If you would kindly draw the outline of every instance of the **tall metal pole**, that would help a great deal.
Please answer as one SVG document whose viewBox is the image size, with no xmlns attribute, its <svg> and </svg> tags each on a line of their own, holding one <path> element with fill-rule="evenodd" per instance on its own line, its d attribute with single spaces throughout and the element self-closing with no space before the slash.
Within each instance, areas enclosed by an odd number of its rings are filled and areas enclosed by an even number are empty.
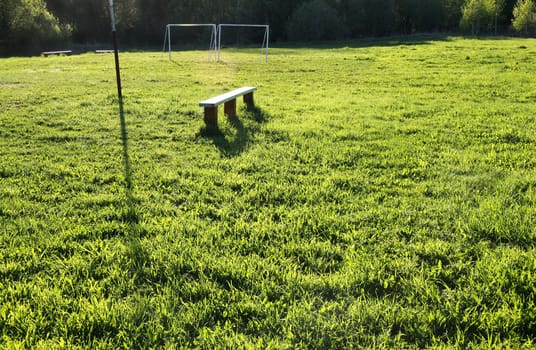
<svg viewBox="0 0 536 350">
<path fill-rule="evenodd" d="M 129 205 L 129 215 L 132 214 L 132 220 L 136 220 L 137 215 L 135 211 L 134 204 L 132 177 L 132 171 L 130 163 L 128 148 L 128 137 L 124 112 L 121 83 L 120 72 L 118 49 L 114 11 L 113 0 L 109 0 L 112 31 L 112 36 L 114 51 L 118 98 L 120 116 L 121 132 L 123 147 L 123 152 L 125 167 L 125 176 L 127 193 L 127 197 Z"/>
<path fill-rule="evenodd" d="M 171 59 L 171 40 L 170 29 L 170 25 L 167 26 L 168 40 L 168 55 L 170 61 Z"/>
<path fill-rule="evenodd" d="M 119 62 L 118 49 L 117 38 L 115 22 L 115 18 L 113 0 L 109 0 L 112 31 L 112 37 L 114 50 L 116 75 L 118 95 L 119 99 L 122 100 L 122 93 Z"/>
<path fill-rule="evenodd" d="M 266 28 L 266 63 L 268 63 L 269 46 L 269 34 L 270 30 L 268 25 Z"/>
<path fill-rule="evenodd" d="M 217 61 L 220 62 L 221 46 L 221 35 L 222 27 L 220 23 L 218 26 L 218 40 L 217 47 L 218 45 Z"/>
<path fill-rule="evenodd" d="M 165 30 L 164 42 L 163 46 L 162 55 L 163 55 L 166 49 L 167 43 L 168 28 L 167 24 Z"/>
</svg>

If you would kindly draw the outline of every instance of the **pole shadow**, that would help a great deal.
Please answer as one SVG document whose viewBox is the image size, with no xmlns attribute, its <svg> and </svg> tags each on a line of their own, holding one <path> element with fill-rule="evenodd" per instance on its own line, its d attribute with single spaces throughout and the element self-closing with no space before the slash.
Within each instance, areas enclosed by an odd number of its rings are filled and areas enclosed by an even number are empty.
<svg viewBox="0 0 536 350">
<path fill-rule="evenodd" d="M 144 247 L 142 239 L 145 232 L 139 223 L 139 217 L 137 208 L 138 204 L 134 191 L 133 176 L 129 153 L 127 128 L 123 102 L 123 98 L 119 96 L 119 104 L 120 120 L 123 155 L 125 182 L 126 206 L 121 219 L 127 224 L 124 240 L 126 250 L 124 264 L 125 270 L 135 285 L 143 285 L 146 281 L 147 277 L 145 271 L 149 260 L 149 256 L 145 247 Z"/>
<path fill-rule="evenodd" d="M 125 180 L 126 206 L 126 210 L 123 216 L 123 220 L 131 226 L 130 233 L 139 231 L 136 227 L 132 227 L 140 222 L 137 210 L 137 202 L 134 193 L 134 189 L 132 175 L 133 174 L 130 160 L 128 144 L 128 135 L 124 110 L 123 98 L 119 97 L 119 108 L 122 144 L 123 152 L 123 158 L 125 173 L 124 172 Z"/>
</svg>

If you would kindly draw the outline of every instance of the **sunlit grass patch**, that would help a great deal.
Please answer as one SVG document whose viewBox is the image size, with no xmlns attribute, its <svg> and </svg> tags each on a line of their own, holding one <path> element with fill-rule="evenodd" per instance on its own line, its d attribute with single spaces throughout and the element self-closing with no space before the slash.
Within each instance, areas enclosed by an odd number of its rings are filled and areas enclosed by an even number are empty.
<svg viewBox="0 0 536 350">
<path fill-rule="evenodd" d="M 223 63 L 208 63 L 204 52 L 176 52 L 171 60 L 159 52 L 121 52 L 126 133 L 122 136 L 112 56 L 87 54 L 60 57 L 3 59 L 0 69 L 0 340 L 4 347 L 47 348 L 196 348 L 248 347 L 253 348 L 451 347 L 532 346 L 535 329 L 535 194 L 534 81 L 536 50 L 532 39 L 485 40 L 455 38 L 348 42 L 309 48 L 288 47 L 272 48 L 268 65 L 258 60 L 259 50 L 228 50 Z M 238 108 L 237 118 L 229 121 L 220 109 L 218 129 L 204 126 L 200 100 L 245 85 L 257 86 L 254 109 Z M 124 153 L 129 156 L 131 170 L 126 168 Z"/>
</svg>

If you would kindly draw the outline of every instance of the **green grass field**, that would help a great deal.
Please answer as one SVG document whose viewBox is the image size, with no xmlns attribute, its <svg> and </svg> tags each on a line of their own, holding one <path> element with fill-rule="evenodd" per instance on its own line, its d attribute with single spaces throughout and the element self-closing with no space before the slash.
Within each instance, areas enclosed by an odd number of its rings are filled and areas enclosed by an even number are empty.
<svg viewBox="0 0 536 350">
<path fill-rule="evenodd" d="M 536 345 L 536 63 L 536 39 L 413 39 L 349 42 L 305 48 L 286 46 L 272 48 L 268 65 L 256 49 L 224 50 L 222 63 L 207 63 L 206 51 L 174 52 L 172 62 L 160 52 L 121 52 L 126 134 L 122 135 L 112 55 L 83 54 L 64 57 L 7 58 L 0 61 L 0 348 L 72 349 L 165 348 L 345 349 L 360 348 L 530 348 Z M 255 110 L 239 109 L 238 122 L 228 122 L 220 108 L 220 131 L 206 130 L 198 101 L 243 85 L 257 85 Z M 126 175 L 131 173 L 131 187 L 127 186 Z"/>
</svg>

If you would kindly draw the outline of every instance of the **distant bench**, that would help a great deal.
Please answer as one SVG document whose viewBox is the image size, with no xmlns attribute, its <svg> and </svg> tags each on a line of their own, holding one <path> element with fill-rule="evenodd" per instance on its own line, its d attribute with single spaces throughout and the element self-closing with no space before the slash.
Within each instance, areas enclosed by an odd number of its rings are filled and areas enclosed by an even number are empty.
<svg viewBox="0 0 536 350">
<path fill-rule="evenodd" d="M 72 54 L 72 50 L 64 50 L 60 51 L 49 51 L 43 52 L 40 54 L 46 57 L 50 55 L 60 55 L 65 54 L 63 55 L 68 55 Z"/>
<path fill-rule="evenodd" d="M 244 87 L 210 98 L 199 103 L 199 106 L 204 107 L 204 120 L 207 125 L 217 126 L 218 112 L 218 106 L 224 102 L 224 113 L 229 117 L 236 117 L 236 98 L 242 96 L 243 96 L 243 102 L 249 106 L 253 106 L 254 102 L 253 93 L 256 89 L 256 87 Z"/>
</svg>

